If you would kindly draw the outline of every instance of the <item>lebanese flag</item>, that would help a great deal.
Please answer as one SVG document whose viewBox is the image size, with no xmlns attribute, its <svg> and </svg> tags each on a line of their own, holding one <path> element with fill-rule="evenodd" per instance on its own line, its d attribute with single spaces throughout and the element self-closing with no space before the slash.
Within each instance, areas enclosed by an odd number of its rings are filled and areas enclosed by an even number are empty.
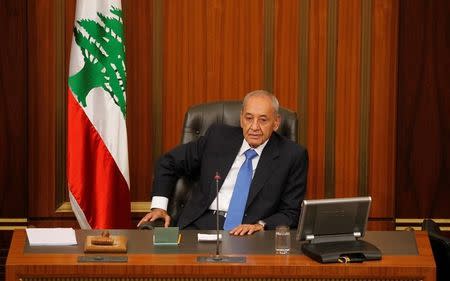
<svg viewBox="0 0 450 281">
<path fill-rule="evenodd" d="M 72 42 L 68 86 L 67 176 L 70 202 L 81 228 L 91 229 L 131 228 L 131 223 L 127 137 L 126 122 L 126 85 L 125 54 L 122 11 L 120 1 L 104 0 L 77 0 Z"/>
</svg>

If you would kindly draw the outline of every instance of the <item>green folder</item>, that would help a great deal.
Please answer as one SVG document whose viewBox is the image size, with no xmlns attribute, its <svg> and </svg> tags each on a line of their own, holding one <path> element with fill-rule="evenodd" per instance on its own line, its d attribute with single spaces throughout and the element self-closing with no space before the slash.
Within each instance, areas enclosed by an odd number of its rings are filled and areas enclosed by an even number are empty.
<svg viewBox="0 0 450 281">
<path fill-rule="evenodd" d="M 169 228 L 161 227 L 155 227 L 153 231 L 153 244 L 156 245 L 178 245 L 180 241 L 181 238 L 181 234 L 179 234 L 179 228 L 177 227 L 167 227 Z"/>
</svg>

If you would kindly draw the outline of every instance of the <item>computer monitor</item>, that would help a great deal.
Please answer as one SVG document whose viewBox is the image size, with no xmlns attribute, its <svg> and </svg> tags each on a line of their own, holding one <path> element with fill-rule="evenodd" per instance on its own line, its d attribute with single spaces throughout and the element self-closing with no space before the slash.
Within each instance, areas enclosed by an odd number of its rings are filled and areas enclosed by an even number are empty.
<svg viewBox="0 0 450 281">
<path fill-rule="evenodd" d="M 330 199 L 304 200 L 302 206 L 296 238 L 298 240 L 310 240 L 321 237 L 335 237 L 354 236 L 354 239 L 364 236 L 368 219 L 371 202 L 371 196 L 365 197 L 358 197 Z"/>
</svg>

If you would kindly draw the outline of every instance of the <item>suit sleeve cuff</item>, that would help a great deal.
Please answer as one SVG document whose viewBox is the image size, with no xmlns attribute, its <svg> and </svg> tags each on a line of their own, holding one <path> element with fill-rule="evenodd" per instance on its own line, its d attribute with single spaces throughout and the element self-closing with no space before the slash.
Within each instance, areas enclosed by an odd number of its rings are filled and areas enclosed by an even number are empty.
<svg viewBox="0 0 450 281">
<path fill-rule="evenodd" d="M 159 196 L 153 196 L 152 198 L 151 205 L 151 209 L 156 208 L 162 209 L 166 211 L 167 211 L 168 202 L 168 198 L 167 197 Z"/>
</svg>

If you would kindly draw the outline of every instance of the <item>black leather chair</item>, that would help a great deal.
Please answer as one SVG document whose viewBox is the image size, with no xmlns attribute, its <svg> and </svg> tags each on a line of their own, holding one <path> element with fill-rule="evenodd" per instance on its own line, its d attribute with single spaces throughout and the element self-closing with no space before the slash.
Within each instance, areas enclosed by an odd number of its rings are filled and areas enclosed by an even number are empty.
<svg viewBox="0 0 450 281">
<path fill-rule="evenodd" d="M 437 281 L 446 281 L 450 280 L 450 238 L 443 235 L 437 223 L 430 219 L 424 219 L 422 225 L 422 229 L 428 232 L 429 237 L 432 249 L 436 264 L 437 270 Z"/>
<path fill-rule="evenodd" d="M 181 143 L 185 143 L 196 140 L 201 136 L 203 136 L 209 127 L 213 124 L 224 124 L 234 126 L 240 126 L 240 113 L 242 106 L 242 101 L 222 101 L 196 105 L 189 108 L 184 118 L 183 133 L 182 131 Z M 172 219 L 171 225 L 176 225 L 179 217 L 187 201 L 189 200 L 194 185 L 199 183 L 195 179 L 185 178 L 181 178 L 177 183 L 172 195 L 169 199 L 168 212 Z M 297 143 L 298 129 L 298 121 L 296 113 L 287 109 L 280 107 L 279 112 L 281 119 L 281 123 L 277 132 Z M 163 226 L 162 220 L 144 224 L 139 228 L 145 228 L 150 229 L 156 226 Z"/>
</svg>

